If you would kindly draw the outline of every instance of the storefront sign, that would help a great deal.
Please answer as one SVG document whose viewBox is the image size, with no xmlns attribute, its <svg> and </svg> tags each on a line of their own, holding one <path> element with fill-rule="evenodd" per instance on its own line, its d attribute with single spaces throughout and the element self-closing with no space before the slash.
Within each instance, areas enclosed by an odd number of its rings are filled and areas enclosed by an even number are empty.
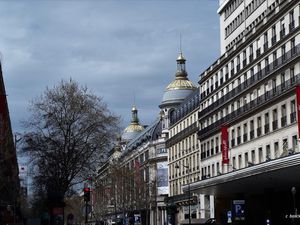
<svg viewBox="0 0 300 225">
<path fill-rule="evenodd" d="M 221 129 L 221 138 L 222 144 L 221 142 L 222 156 L 222 163 L 224 164 L 228 164 L 229 162 L 228 153 L 229 149 L 228 142 L 228 126 L 222 126 Z"/>
</svg>

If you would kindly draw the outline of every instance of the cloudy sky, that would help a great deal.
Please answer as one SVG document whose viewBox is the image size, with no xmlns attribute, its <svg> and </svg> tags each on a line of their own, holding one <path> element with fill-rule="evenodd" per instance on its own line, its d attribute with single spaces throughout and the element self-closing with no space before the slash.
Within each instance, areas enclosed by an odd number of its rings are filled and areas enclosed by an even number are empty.
<svg viewBox="0 0 300 225">
<path fill-rule="evenodd" d="M 176 68 L 176 59 L 179 52 L 180 32 L 182 36 L 182 48 L 187 61 L 187 69 L 190 79 L 196 84 L 200 73 L 216 60 L 219 55 L 219 20 L 217 12 L 218 0 L 89 0 L 81 1 L 77 0 L 53 1 L 40 0 L 24 1 L 0 1 L 0 25 L 1 29 L 0 42 L 1 58 L 9 104 L 10 114 L 14 132 L 22 132 L 21 121 L 28 117 L 27 108 L 30 100 L 40 95 L 47 86 L 51 87 L 63 80 L 73 79 L 86 86 L 95 93 L 103 98 L 111 111 L 122 117 L 122 128 L 130 122 L 130 113 L 134 94 L 140 120 L 143 124 L 149 124 L 156 118 L 165 87 L 173 80 Z"/>
</svg>

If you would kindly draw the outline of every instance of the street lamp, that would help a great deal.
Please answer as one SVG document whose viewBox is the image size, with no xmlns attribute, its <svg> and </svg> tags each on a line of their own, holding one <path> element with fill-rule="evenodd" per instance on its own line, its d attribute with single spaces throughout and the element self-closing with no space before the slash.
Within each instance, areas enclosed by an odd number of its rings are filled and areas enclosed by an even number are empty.
<svg viewBox="0 0 300 225">
<path fill-rule="evenodd" d="M 296 189 L 297 188 L 293 187 L 292 186 L 291 191 L 293 198 L 293 202 L 294 212 L 295 216 L 297 214 L 296 203 L 295 197 L 296 193 Z"/>
<path fill-rule="evenodd" d="M 182 164 L 183 167 L 188 169 L 188 198 L 189 214 L 189 218 L 188 216 L 189 220 L 189 225 L 191 225 L 191 212 L 190 197 L 191 193 L 190 192 L 190 170 L 189 165 L 186 166 Z M 176 169 L 180 169 L 180 167 L 177 163 L 175 166 Z"/>
</svg>

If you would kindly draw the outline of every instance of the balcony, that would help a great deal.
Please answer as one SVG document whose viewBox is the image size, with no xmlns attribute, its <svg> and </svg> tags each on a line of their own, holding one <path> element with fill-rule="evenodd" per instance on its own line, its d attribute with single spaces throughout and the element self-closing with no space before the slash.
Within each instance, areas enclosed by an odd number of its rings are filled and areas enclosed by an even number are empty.
<svg viewBox="0 0 300 225">
<path fill-rule="evenodd" d="M 278 129 L 278 120 L 274 120 L 272 123 L 273 131 Z"/>
<path fill-rule="evenodd" d="M 235 139 L 232 139 L 231 142 L 231 147 L 234 147 L 235 145 Z"/>
<path fill-rule="evenodd" d="M 291 23 L 290 21 L 289 28 L 289 32 L 293 31 L 295 28 L 295 23 L 294 19 Z"/>
<path fill-rule="evenodd" d="M 278 65 L 278 59 L 275 59 L 273 62 L 274 67 L 276 68 Z"/>
<path fill-rule="evenodd" d="M 229 74 L 227 72 L 225 75 L 225 80 L 227 81 L 229 78 Z"/>
<path fill-rule="evenodd" d="M 288 63 L 293 59 L 300 55 L 300 44 L 298 44 L 297 47 L 292 48 L 292 49 L 282 56 L 277 59 L 275 63 L 267 64 L 265 68 L 262 69 L 255 74 L 250 78 L 246 80 L 231 91 L 226 94 L 204 109 L 200 112 L 199 113 L 199 118 L 200 118 L 210 113 L 214 110 L 220 107 L 227 102 L 245 91 L 245 89 L 249 88 L 268 76 L 272 72 L 280 68 Z M 221 84 L 223 80 L 221 77 Z"/>
<path fill-rule="evenodd" d="M 281 127 L 285 127 L 287 124 L 287 118 L 288 117 L 284 116 L 282 117 L 281 118 Z"/>
<path fill-rule="evenodd" d="M 275 35 L 271 38 L 271 42 L 272 46 L 275 45 L 277 40 L 276 39 L 276 35 Z"/>
<path fill-rule="evenodd" d="M 264 132 L 265 134 L 269 133 L 270 129 L 269 123 L 268 123 L 264 125 Z"/>
<path fill-rule="evenodd" d="M 197 123 L 198 122 L 195 122 L 188 127 L 181 131 L 180 132 L 169 139 L 167 140 L 166 144 L 168 147 L 171 146 L 184 138 L 197 131 L 198 130 Z"/>
<path fill-rule="evenodd" d="M 300 75 L 296 75 L 295 78 L 287 80 L 285 83 L 286 89 L 283 90 L 279 88 L 279 86 L 273 89 L 261 96 L 260 95 L 260 99 L 255 99 L 252 101 L 239 108 L 231 113 L 221 118 L 217 121 L 206 127 L 198 131 L 198 135 L 200 139 L 200 141 L 206 137 L 220 130 L 220 126 L 226 123 L 229 124 L 233 121 L 247 115 L 248 114 L 250 114 L 259 107 L 265 104 L 269 104 L 270 102 L 274 101 L 283 94 L 290 90 L 298 84 L 300 84 Z M 277 121 L 273 121 L 272 126 L 273 124 L 273 130 L 279 129 L 278 128 L 278 121 L 276 120 Z M 250 139 L 255 137 L 254 136 L 254 130 L 252 130 L 252 135 L 250 132 Z"/>
<path fill-rule="evenodd" d="M 296 121 L 296 112 L 292 112 L 290 115 L 290 119 L 291 123 L 297 122 Z"/>
<path fill-rule="evenodd" d="M 215 150 L 216 155 L 219 151 L 219 146 L 216 146 L 215 149 Z"/>
<path fill-rule="evenodd" d="M 224 84 L 223 83 L 223 78 L 224 77 L 220 78 L 220 85 Z"/>
<path fill-rule="evenodd" d="M 241 136 L 238 136 L 237 139 L 237 145 L 241 144 Z"/>
<path fill-rule="evenodd" d="M 258 127 L 257 130 L 257 137 L 260 137 L 262 133 L 262 131 L 261 127 Z"/>
<path fill-rule="evenodd" d="M 219 86 L 218 80 L 216 83 L 215 81 L 215 88 L 218 88 Z"/>
<path fill-rule="evenodd" d="M 283 28 L 280 32 L 280 38 L 282 39 L 285 35 L 285 28 Z"/>
<path fill-rule="evenodd" d="M 254 130 L 251 130 L 250 133 L 250 140 L 254 139 Z"/>
<path fill-rule="evenodd" d="M 258 58 L 261 54 L 261 49 L 260 48 L 256 50 L 256 54 Z"/>
<path fill-rule="evenodd" d="M 206 152 L 206 157 L 209 157 L 210 155 L 210 151 L 208 149 Z"/>
<path fill-rule="evenodd" d="M 253 53 L 249 55 L 249 62 L 250 64 L 253 60 Z"/>
<path fill-rule="evenodd" d="M 268 42 L 265 42 L 263 46 L 264 50 L 264 52 L 268 50 Z"/>
</svg>

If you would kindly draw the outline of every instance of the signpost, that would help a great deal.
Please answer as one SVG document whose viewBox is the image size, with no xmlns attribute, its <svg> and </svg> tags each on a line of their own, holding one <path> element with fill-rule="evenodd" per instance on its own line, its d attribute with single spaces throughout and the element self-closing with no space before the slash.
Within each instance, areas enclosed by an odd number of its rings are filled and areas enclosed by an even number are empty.
<svg viewBox="0 0 300 225">
<path fill-rule="evenodd" d="M 245 220 L 245 200 L 233 200 L 233 217 L 235 221 L 238 221 Z"/>
<path fill-rule="evenodd" d="M 134 225 L 141 225 L 141 215 L 139 214 L 134 214 Z"/>
</svg>

